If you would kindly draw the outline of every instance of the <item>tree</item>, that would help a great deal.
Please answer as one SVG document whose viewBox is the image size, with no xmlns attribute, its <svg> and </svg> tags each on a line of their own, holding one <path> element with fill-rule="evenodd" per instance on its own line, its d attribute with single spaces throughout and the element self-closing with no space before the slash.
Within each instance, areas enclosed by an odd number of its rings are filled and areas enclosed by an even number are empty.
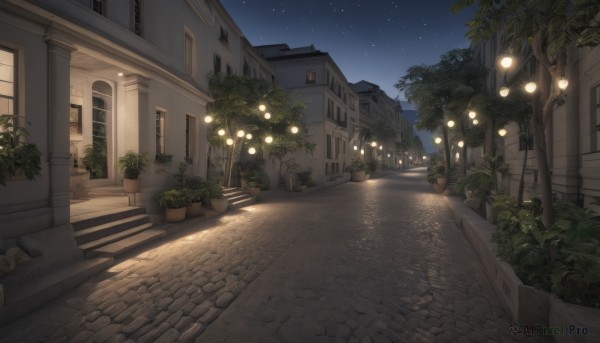
<svg viewBox="0 0 600 343">
<path fill-rule="evenodd" d="M 267 146 L 273 156 L 277 157 L 281 162 L 286 155 L 301 149 L 306 149 L 310 150 L 312 146 L 302 122 L 304 105 L 288 92 L 277 85 L 263 80 L 254 79 L 249 77 L 213 75 L 209 80 L 210 95 L 215 99 L 208 107 L 208 111 L 213 115 L 213 121 L 209 130 L 209 144 L 227 146 L 226 153 L 223 185 L 230 186 L 234 162 L 238 159 L 243 147 L 257 150 Z M 228 138 L 230 144 L 225 143 Z M 298 129 L 293 132 L 292 128 Z"/>
<path fill-rule="evenodd" d="M 531 0 L 525 1 L 517 0 L 493 1 L 480 0 L 473 16 L 468 25 L 467 37 L 476 42 L 490 38 L 502 32 L 506 48 L 516 52 L 529 51 L 535 60 L 534 76 L 539 89 L 531 95 L 532 107 L 531 128 L 534 139 L 534 147 L 536 152 L 542 199 L 543 215 L 543 223 L 547 229 L 554 225 L 554 214 L 551 176 L 546 147 L 545 129 L 550 121 L 555 105 L 565 95 L 558 87 L 558 81 L 565 76 L 569 48 L 573 46 L 595 46 L 600 44 L 600 24 L 595 18 L 600 11 L 600 2 L 596 0 Z M 454 12 L 473 5 L 474 0 L 460 0 L 451 8 Z"/>
<path fill-rule="evenodd" d="M 419 117 L 416 124 L 417 128 L 432 132 L 438 129 L 442 130 L 446 168 L 446 178 L 450 180 L 451 161 L 448 131 L 445 121 L 462 117 L 469 104 L 482 90 L 484 77 L 486 72 L 484 68 L 474 65 L 471 50 L 467 49 L 454 49 L 441 56 L 440 60 L 437 64 L 428 66 L 424 65 L 410 67 L 406 75 L 402 77 L 396 85 L 399 90 L 404 91 L 409 101 L 417 106 Z"/>
</svg>

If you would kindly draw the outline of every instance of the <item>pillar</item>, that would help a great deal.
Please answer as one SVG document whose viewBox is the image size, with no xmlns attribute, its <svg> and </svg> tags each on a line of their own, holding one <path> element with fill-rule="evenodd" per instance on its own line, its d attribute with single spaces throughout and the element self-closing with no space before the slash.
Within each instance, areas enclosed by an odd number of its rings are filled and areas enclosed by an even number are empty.
<svg viewBox="0 0 600 343">
<path fill-rule="evenodd" d="M 124 126 L 125 138 L 123 144 L 124 152 L 131 150 L 137 152 L 145 152 L 148 148 L 148 137 L 146 136 L 149 131 L 150 118 L 154 118 L 149 111 L 148 104 L 148 79 L 137 74 L 127 75 L 123 85 L 125 92 L 125 115 Z"/>
</svg>

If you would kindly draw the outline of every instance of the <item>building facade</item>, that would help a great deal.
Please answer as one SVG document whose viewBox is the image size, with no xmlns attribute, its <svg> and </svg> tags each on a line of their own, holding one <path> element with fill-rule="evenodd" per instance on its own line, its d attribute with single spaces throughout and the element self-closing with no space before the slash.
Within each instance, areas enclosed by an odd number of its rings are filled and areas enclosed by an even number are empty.
<svg viewBox="0 0 600 343">
<path fill-rule="evenodd" d="M 351 162 L 351 158 L 357 153 L 351 148 L 357 144 L 359 126 L 358 109 L 358 95 L 350 88 L 344 75 L 332 59 L 327 53 L 316 50 L 314 46 L 291 48 L 285 44 L 258 46 L 256 48 L 274 68 L 276 75 L 275 81 L 283 88 L 292 92 L 302 101 L 306 103 L 304 122 L 309 132 L 310 137 L 316 146 L 312 153 L 298 152 L 293 155 L 294 162 L 299 165 L 301 170 L 310 170 L 312 179 L 318 184 L 323 185 L 333 181 L 342 176 L 345 169 Z"/>
<path fill-rule="evenodd" d="M 573 200 L 584 206 L 590 206 L 593 196 L 600 196 L 600 47 L 590 48 L 578 48 L 572 47 L 569 51 L 569 58 L 566 74 L 569 84 L 565 94 L 565 101 L 556 105 L 547 125 L 546 134 L 548 160 L 551 172 L 553 190 L 559 198 Z M 517 124 L 511 123 L 505 128 L 508 132 L 503 139 L 497 138 L 503 151 L 504 160 L 509 166 L 509 172 L 503 177 L 502 188 L 506 193 L 516 196 L 518 189 L 521 171 L 525 164 L 525 196 L 530 197 L 540 193 L 537 189 L 538 183 L 537 157 L 533 145 L 533 139 L 520 132 Z M 498 91 L 503 84 L 505 73 L 499 66 L 498 56 L 502 55 L 500 34 L 474 47 L 475 56 L 480 63 L 489 68 L 488 85 L 490 91 Z M 519 66 L 506 74 L 508 82 L 518 73 L 531 73 L 534 62 L 530 56 L 517 56 Z M 520 91 L 521 85 L 514 85 L 513 91 Z M 527 159 L 525 160 L 525 149 L 527 149 Z"/>
<path fill-rule="evenodd" d="M 116 1 L 96 0 L 9 0 L 0 2 L 0 112 L 18 115 L 22 123 L 28 122 L 29 141 L 35 144 L 42 152 L 42 172 L 34 181 L 10 181 L 0 189 L 0 247 L 15 245 L 17 241 L 29 240 L 46 247 L 61 246 L 66 253 L 54 260 L 45 254 L 50 263 L 59 264 L 82 254 L 76 249 L 70 222 L 70 201 L 97 186 L 122 186 L 122 175 L 118 172 L 117 159 L 128 151 L 146 153 L 151 161 L 149 170 L 141 176 L 142 190 L 132 200 L 135 205 L 142 206 L 151 214 L 160 211 L 154 195 L 174 183 L 172 175 L 180 162 L 187 163 L 189 173 L 206 176 L 208 147 L 206 141 L 207 130 L 204 121 L 207 104 L 212 100 L 208 95 L 208 76 L 214 73 L 243 74 L 247 64 L 262 77 L 273 79 L 272 69 L 255 53 L 231 18 L 217 0 L 179 0 L 175 1 L 147 0 Z M 82 159 L 90 155 L 98 161 L 95 168 L 85 170 Z"/>
</svg>

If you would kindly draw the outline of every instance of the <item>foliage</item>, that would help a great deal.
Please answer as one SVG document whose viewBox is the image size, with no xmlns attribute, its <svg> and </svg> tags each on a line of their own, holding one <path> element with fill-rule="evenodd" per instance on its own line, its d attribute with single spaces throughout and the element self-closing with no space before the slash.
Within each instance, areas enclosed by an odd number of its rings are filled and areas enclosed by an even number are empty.
<svg viewBox="0 0 600 343">
<path fill-rule="evenodd" d="M 490 195 L 496 195 L 498 192 L 497 188 L 498 184 L 497 179 L 496 172 L 506 173 L 508 167 L 502 161 L 502 156 L 498 155 L 494 156 L 484 155 L 481 163 L 476 168 L 469 170 L 465 176 L 458 180 L 455 188 L 457 192 L 465 194 L 469 193 L 483 199 L 487 198 Z"/>
<path fill-rule="evenodd" d="M 183 207 L 190 203 L 189 195 L 188 191 L 181 189 L 173 188 L 164 191 L 158 194 L 157 199 L 161 207 L 166 208 L 172 208 L 174 209 Z"/>
<path fill-rule="evenodd" d="M 545 228 L 542 222 L 542 213 L 541 200 L 534 198 L 531 202 L 520 207 L 515 200 L 504 198 L 494 202 L 494 208 L 499 210 L 497 229 L 493 236 L 493 240 L 498 246 L 498 256 L 512 265 L 517 275 L 526 284 L 554 293 L 566 301 L 583 305 L 600 307 L 600 229 L 600 216 L 589 209 L 583 209 L 572 203 L 555 199 L 556 219 L 555 225 L 550 228 Z"/>
<path fill-rule="evenodd" d="M 251 170 L 244 173 L 243 176 L 249 187 L 257 187 L 263 190 L 268 190 L 270 187 L 270 178 L 268 174 L 262 170 Z"/>
<path fill-rule="evenodd" d="M 301 150 L 312 151 L 315 145 L 309 141 L 307 130 L 303 125 L 304 105 L 290 93 L 277 85 L 267 81 L 248 77 L 213 75 L 209 81 L 210 95 L 216 100 L 208 106 L 209 112 L 213 115 L 214 120 L 210 127 L 209 135 L 214 138 L 209 139 L 212 145 L 215 140 L 223 140 L 227 138 L 234 138 L 234 144 L 227 149 L 234 149 L 229 151 L 225 165 L 225 183 L 229 184 L 234 161 L 238 156 L 243 146 L 247 145 L 257 148 L 268 146 L 270 155 L 280 160 L 280 170 L 287 155 Z M 252 133 L 252 140 L 239 139 L 234 136 L 239 129 Z M 266 111 L 272 114 L 270 118 L 266 119 L 263 112 L 258 109 L 261 104 L 266 106 Z M 265 136 L 273 136 L 273 142 L 267 145 L 264 141 Z M 225 130 L 226 134 L 222 137 L 216 137 L 216 132 L 221 129 Z M 290 129 L 293 125 L 299 128 L 298 134 L 293 134 Z"/>
<path fill-rule="evenodd" d="M 10 115 L 0 115 L 0 185 L 5 186 L 8 178 L 17 174 L 23 174 L 28 180 L 32 180 L 41 175 L 41 153 L 35 144 L 23 142 L 23 138 L 29 135 L 26 129 L 20 126 L 15 122 L 18 117 Z"/>
<path fill-rule="evenodd" d="M 379 164 L 378 161 L 374 160 L 370 161 L 369 160 L 368 167 L 368 172 L 372 173 L 376 171 L 378 167 Z"/>
<path fill-rule="evenodd" d="M 205 185 L 209 199 L 219 199 L 223 197 L 223 192 L 221 186 L 215 182 L 211 181 L 205 181 L 204 185 Z"/>
<path fill-rule="evenodd" d="M 155 159 L 156 163 L 160 164 L 164 166 L 170 166 L 172 162 L 173 155 L 167 154 L 159 153 L 155 155 Z"/>
<path fill-rule="evenodd" d="M 348 172 L 358 171 L 362 171 L 369 172 L 370 170 L 369 165 L 366 164 L 362 159 L 358 157 L 354 157 L 353 159 L 352 157 L 351 163 L 347 168 Z"/>
<path fill-rule="evenodd" d="M 106 178 L 108 174 L 107 161 L 107 152 L 106 147 L 104 143 L 99 141 L 94 141 L 92 145 L 87 145 L 84 150 L 84 157 L 82 158 L 82 162 L 90 172 L 91 179 Z"/>
<path fill-rule="evenodd" d="M 148 165 L 148 156 L 144 153 L 137 153 L 132 151 L 128 151 L 125 155 L 120 157 L 118 160 L 118 167 L 120 172 L 123 172 L 125 179 L 138 179 L 139 175 L 144 172 Z"/>
</svg>

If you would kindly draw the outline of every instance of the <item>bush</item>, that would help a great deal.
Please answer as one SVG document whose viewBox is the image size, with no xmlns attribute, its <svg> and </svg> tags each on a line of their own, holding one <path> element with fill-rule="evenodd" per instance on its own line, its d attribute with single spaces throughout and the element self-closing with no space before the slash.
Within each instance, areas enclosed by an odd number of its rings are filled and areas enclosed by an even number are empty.
<svg viewBox="0 0 600 343">
<path fill-rule="evenodd" d="M 541 200 L 535 199 L 519 207 L 515 200 L 497 199 L 493 207 L 499 210 L 497 229 L 493 235 L 493 240 L 498 246 L 498 256 L 512 265 L 517 275 L 524 283 L 555 294 L 566 301 L 582 305 L 600 307 L 600 226 L 600 218 L 598 214 L 569 202 L 555 200 L 556 222 L 552 228 L 545 228 L 542 222 Z"/>
<path fill-rule="evenodd" d="M 186 190 L 173 188 L 164 191 L 158 194 L 159 205 L 164 208 L 181 208 L 185 206 L 190 203 L 189 198 L 189 194 Z"/>
</svg>

